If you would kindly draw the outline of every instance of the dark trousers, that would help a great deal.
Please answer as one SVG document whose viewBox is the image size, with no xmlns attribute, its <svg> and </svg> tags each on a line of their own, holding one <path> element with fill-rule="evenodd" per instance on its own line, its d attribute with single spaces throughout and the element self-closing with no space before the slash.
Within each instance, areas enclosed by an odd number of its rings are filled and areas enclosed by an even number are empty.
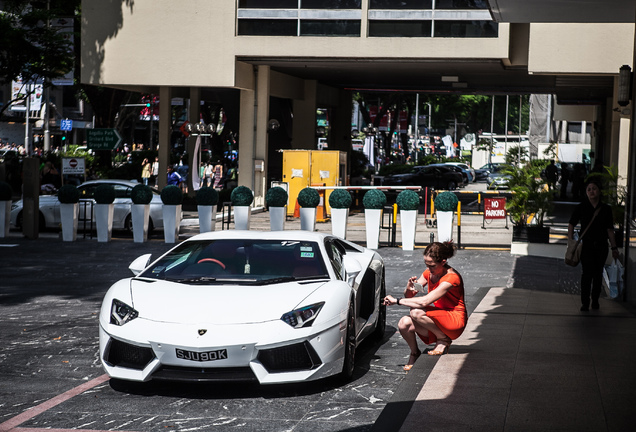
<svg viewBox="0 0 636 432">
<path fill-rule="evenodd" d="M 581 257 L 582 272 L 581 281 L 581 301 L 583 306 L 589 306 L 590 300 L 590 295 L 593 302 L 598 302 L 602 287 L 603 270 L 609 249 L 608 250 L 607 242 L 603 243 L 596 243 L 587 244 L 583 242 Z"/>
</svg>

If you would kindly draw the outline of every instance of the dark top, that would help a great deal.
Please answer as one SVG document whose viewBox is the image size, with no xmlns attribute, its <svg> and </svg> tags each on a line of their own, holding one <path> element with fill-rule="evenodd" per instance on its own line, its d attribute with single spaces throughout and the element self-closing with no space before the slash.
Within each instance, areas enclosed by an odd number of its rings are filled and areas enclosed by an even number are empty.
<svg viewBox="0 0 636 432">
<path fill-rule="evenodd" d="M 592 243 L 606 245 L 608 240 L 607 229 L 613 229 L 613 217 L 611 207 L 603 203 L 598 203 L 601 209 L 583 238 L 583 244 Z M 581 233 L 584 231 L 592 219 L 596 208 L 592 206 L 588 199 L 584 199 L 584 201 L 577 205 L 569 221 L 574 227 L 581 221 Z"/>
</svg>

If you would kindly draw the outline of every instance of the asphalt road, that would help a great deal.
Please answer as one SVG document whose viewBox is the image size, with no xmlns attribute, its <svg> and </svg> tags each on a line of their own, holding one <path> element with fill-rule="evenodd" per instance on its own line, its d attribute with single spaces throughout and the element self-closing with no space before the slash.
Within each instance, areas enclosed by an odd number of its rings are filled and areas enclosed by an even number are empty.
<svg viewBox="0 0 636 432">
<path fill-rule="evenodd" d="M 389 307 L 386 334 L 380 343 L 365 343 L 358 350 L 355 378 L 346 385 L 330 379 L 308 384 L 265 386 L 238 384 L 192 385 L 157 383 L 123 385 L 107 380 L 98 358 L 98 312 L 102 297 L 112 283 L 129 275 L 128 266 L 136 256 L 150 252 L 155 257 L 170 247 L 159 240 L 137 245 L 129 238 L 117 239 L 109 243 L 98 243 L 94 240 L 79 240 L 73 243 L 65 243 L 56 238 L 44 238 L 34 241 L 18 238 L 0 240 L 0 432 L 16 427 L 37 429 L 145 431 L 169 430 L 198 431 L 368 431 L 403 384 L 405 375 L 401 368 L 408 356 L 408 348 L 397 333 L 396 324 L 405 309 Z M 507 286 L 516 259 L 506 251 L 459 251 L 451 263 L 464 275 L 468 307 L 475 307 L 475 295 L 480 287 Z M 382 247 L 379 251 L 386 261 L 387 293 L 401 295 L 407 278 L 423 271 L 422 248 L 411 252 Z"/>
</svg>

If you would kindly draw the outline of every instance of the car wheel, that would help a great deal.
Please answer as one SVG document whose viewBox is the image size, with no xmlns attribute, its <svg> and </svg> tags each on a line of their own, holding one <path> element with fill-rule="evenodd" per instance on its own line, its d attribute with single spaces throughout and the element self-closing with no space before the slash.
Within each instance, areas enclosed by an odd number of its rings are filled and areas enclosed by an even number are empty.
<svg viewBox="0 0 636 432">
<path fill-rule="evenodd" d="M 350 381 L 353 376 L 355 365 L 356 340 L 355 323 L 355 314 L 353 301 L 350 301 L 349 309 L 347 319 L 347 326 L 345 342 L 345 351 L 343 369 L 340 377 L 345 381 Z"/>
<path fill-rule="evenodd" d="M 130 214 L 126 217 L 124 227 L 127 232 L 131 234 L 133 233 L 132 222 L 132 217 Z"/>
<path fill-rule="evenodd" d="M 384 272 L 382 276 L 382 281 L 380 294 L 379 305 L 379 309 L 378 317 L 372 337 L 376 340 L 382 340 L 384 336 L 386 328 L 386 304 L 385 306 L 383 300 L 386 295 Z"/>
<path fill-rule="evenodd" d="M 457 188 L 457 184 L 455 182 L 451 181 L 447 184 L 447 190 L 455 190 Z"/>
</svg>

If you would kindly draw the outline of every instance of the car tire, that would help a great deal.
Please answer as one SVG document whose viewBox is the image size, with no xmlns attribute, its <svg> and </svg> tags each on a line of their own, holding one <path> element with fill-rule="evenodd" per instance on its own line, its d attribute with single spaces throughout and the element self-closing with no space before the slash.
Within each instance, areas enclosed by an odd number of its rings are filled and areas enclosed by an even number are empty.
<svg viewBox="0 0 636 432">
<path fill-rule="evenodd" d="M 124 227 L 127 232 L 132 235 L 133 233 L 132 216 L 133 215 L 129 214 L 126 219 L 125 222 Z M 149 218 L 148 228 L 148 232 L 149 236 L 153 231 L 154 229 L 154 225 L 152 219 L 152 218 Z"/>
<path fill-rule="evenodd" d="M 446 189 L 449 190 L 455 190 L 457 187 L 456 183 L 452 181 L 450 181 L 447 185 Z"/>
<path fill-rule="evenodd" d="M 355 321 L 355 313 L 353 300 L 350 300 L 349 309 L 347 317 L 347 327 L 345 341 L 345 348 L 343 367 L 340 377 L 343 381 L 348 382 L 352 379 L 355 367 L 356 340 Z"/>
<path fill-rule="evenodd" d="M 378 316 L 372 336 L 373 339 L 378 341 L 383 340 L 386 329 L 386 305 L 384 305 L 384 298 L 386 295 L 384 272 L 383 271 L 379 303 L 379 312 Z"/>
</svg>

